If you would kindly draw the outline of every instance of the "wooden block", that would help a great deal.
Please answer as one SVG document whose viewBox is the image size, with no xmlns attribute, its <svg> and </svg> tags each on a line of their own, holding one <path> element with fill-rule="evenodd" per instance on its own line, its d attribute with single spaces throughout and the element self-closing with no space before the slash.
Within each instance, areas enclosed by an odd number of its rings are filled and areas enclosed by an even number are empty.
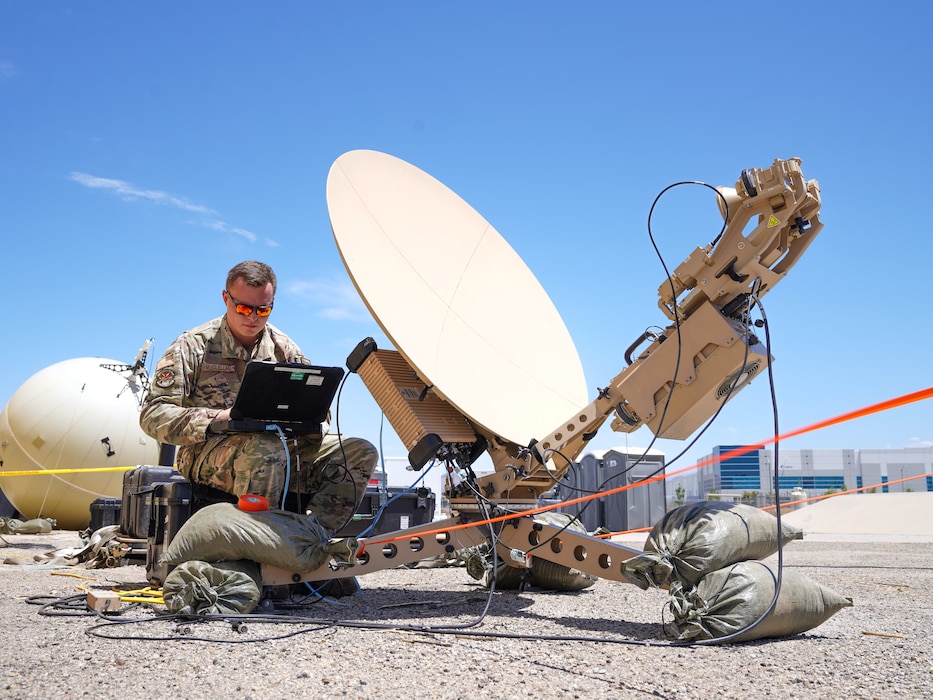
<svg viewBox="0 0 933 700">
<path fill-rule="evenodd" d="M 121 606 L 121 601 L 119 595 L 111 591 L 91 591 L 87 593 L 87 605 L 88 609 L 94 611 L 115 612 L 120 610 Z"/>
</svg>

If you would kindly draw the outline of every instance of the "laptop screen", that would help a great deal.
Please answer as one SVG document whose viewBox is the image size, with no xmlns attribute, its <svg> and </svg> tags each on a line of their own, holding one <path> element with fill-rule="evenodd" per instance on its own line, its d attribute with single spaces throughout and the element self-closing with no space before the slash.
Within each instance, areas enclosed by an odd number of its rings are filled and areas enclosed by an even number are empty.
<svg viewBox="0 0 933 700">
<path fill-rule="evenodd" d="M 327 367 L 281 362 L 252 361 L 247 365 L 240 388 L 231 411 L 230 425 L 223 427 L 228 431 L 264 430 L 266 426 L 275 424 L 286 430 L 301 432 L 320 432 L 321 426 L 327 419 L 327 415 L 344 373 L 342 367 Z"/>
</svg>

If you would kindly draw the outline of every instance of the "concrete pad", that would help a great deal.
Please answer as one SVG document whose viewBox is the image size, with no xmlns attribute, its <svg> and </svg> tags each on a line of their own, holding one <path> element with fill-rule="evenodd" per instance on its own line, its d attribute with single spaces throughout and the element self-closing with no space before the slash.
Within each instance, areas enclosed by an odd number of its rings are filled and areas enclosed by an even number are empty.
<svg viewBox="0 0 933 700">
<path fill-rule="evenodd" d="M 807 540 L 828 539 L 839 541 L 933 541 L 933 492 L 917 492 L 913 493 L 860 493 L 844 494 L 803 506 L 792 512 L 782 513 L 782 519 L 788 523 L 802 529 Z"/>
</svg>

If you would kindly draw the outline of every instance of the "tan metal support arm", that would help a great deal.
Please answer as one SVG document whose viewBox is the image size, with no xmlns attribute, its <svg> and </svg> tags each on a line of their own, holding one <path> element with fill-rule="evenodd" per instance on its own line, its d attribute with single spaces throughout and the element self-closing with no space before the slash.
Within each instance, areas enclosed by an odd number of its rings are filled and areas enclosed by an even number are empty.
<svg viewBox="0 0 933 700">
<path fill-rule="evenodd" d="M 776 160 L 769 168 L 744 170 L 734 188 L 720 187 L 720 211 L 727 217 L 724 231 L 718 239 L 690 254 L 659 287 L 659 306 L 673 322 L 587 406 L 527 448 L 502 441 L 494 435 L 483 434 L 497 472 L 480 480 L 480 487 L 488 498 L 530 502 L 554 486 L 607 418 L 614 416 L 611 426 L 614 431 L 631 432 L 646 424 L 659 438 L 686 439 L 772 360 L 742 317 L 750 295 L 760 298 L 782 280 L 822 228 L 818 215 L 821 203 L 818 182 L 804 180 L 799 159 Z"/>
<path fill-rule="evenodd" d="M 626 582 L 621 573 L 621 563 L 642 552 L 609 541 L 535 520 L 530 516 L 522 516 L 491 525 L 481 522 L 471 523 L 455 518 L 359 540 L 362 550 L 351 567 L 341 566 L 332 561 L 311 572 L 297 573 L 266 565 L 261 568 L 264 585 L 284 585 L 306 581 L 317 581 L 361 575 L 416 562 L 424 559 L 450 555 L 459 550 L 488 542 L 491 526 L 496 527 L 500 553 L 515 564 L 519 556 L 539 557 L 602 578 Z"/>
</svg>

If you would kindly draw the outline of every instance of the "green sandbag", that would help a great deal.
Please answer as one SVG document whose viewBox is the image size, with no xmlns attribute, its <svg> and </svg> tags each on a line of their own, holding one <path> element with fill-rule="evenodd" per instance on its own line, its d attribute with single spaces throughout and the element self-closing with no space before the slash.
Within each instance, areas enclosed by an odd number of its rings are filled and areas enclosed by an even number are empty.
<svg viewBox="0 0 933 700">
<path fill-rule="evenodd" d="M 538 589 L 567 592 L 578 591 L 594 585 L 599 579 L 581 571 L 537 557 L 533 557 L 528 584 Z M 518 590 L 521 586 L 523 570 L 500 562 L 496 577 L 496 588 L 502 590 Z M 489 588 L 491 584 L 491 572 L 483 582 Z"/>
<path fill-rule="evenodd" d="M 778 546 L 803 537 L 803 532 L 781 520 L 782 542 L 779 542 L 776 516 L 748 505 L 717 502 L 701 502 L 680 507 L 670 511 L 653 527 L 646 541 L 643 554 L 622 562 L 621 572 L 626 579 L 644 589 L 654 586 L 661 587 L 672 581 L 679 581 L 688 586 L 693 585 L 708 573 L 741 561 L 765 558 L 777 552 Z"/>
<path fill-rule="evenodd" d="M 57 524 L 55 520 L 46 518 L 36 518 L 24 521 L 14 518 L 0 518 L 0 534 L 49 534 Z"/>
<path fill-rule="evenodd" d="M 670 586 L 670 607 L 674 616 L 673 627 L 680 640 L 717 639 L 738 632 L 756 621 L 767 609 L 773 599 L 777 578 L 776 567 L 757 561 L 744 561 L 705 575 L 695 587 L 688 588 L 675 581 Z M 802 574 L 784 569 L 779 597 L 774 608 L 760 624 L 732 641 L 745 641 L 798 634 L 816 627 L 843 608 L 852 606 L 852 601 Z"/>
<path fill-rule="evenodd" d="M 170 565 L 194 560 L 210 562 L 239 560 L 244 559 L 274 566 L 298 573 L 313 571 L 323 564 L 328 557 L 326 549 L 330 535 L 313 517 L 276 509 L 257 512 L 243 512 L 231 503 L 217 503 L 198 510 L 181 528 L 170 543 L 160 561 Z"/>
<path fill-rule="evenodd" d="M 581 590 L 595 584 L 599 579 L 584 572 L 535 556 L 533 551 L 528 581 L 531 586 L 542 589 L 567 592 Z M 474 579 L 481 580 L 487 588 L 491 587 L 493 579 L 493 556 L 490 543 L 486 543 L 466 549 L 460 553 L 466 565 L 467 571 Z M 495 585 L 497 590 L 516 590 L 520 588 L 525 570 L 505 563 L 500 556 L 495 574 Z M 574 532 L 587 532 L 579 520 L 569 514 L 547 511 L 534 515 L 534 519 L 550 525 L 561 527 L 567 526 L 567 530 Z"/>
<path fill-rule="evenodd" d="M 183 615 L 232 614 L 249 614 L 258 604 L 262 589 L 260 566 L 254 562 L 243 560 L 214 563 L 199 561 L 187 561 L 174 568 L 166 577 L 162 589 L 166 606 L 171 613 Z"/>
</svg>

